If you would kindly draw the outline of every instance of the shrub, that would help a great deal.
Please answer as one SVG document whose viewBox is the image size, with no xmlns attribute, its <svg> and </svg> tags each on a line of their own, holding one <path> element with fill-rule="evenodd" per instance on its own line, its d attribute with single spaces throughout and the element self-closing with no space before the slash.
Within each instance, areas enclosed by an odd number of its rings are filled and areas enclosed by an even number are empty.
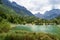
<svg viewBox="0 0 60 40">
<path fill-rule="evenodd" d="M 0 33 L 7 32 L 10 30 L 10 25 L 7 21 L 3 19 L 0 23 Z"/>
<path fill-rule="evenodd" d="M 58 40 L 60 39 L 55 36 L 50 34 L 38 33 L 33 33 L 29 32 L 31 33 L 27 32 L 25 34 L 21 34 L 20 32 L 18 33 L 12 33 L 14 34 L 10 33 L 12 34 L 7 34 L 7 37 L 6 35 L 5 40 Z"/>
</svg>

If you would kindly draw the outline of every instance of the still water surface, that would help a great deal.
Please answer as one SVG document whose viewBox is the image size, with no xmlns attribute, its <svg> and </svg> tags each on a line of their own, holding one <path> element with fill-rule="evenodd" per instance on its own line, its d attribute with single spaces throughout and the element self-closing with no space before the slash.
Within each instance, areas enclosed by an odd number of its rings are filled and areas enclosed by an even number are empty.
<svg viewBox="0 0 60 40">
<path fill-rule="evenodd" d="M 60 35 L 60 26 L 58 25 L 20 25 L 15 27 L 14 26 L 13 30 L 25 30 L 31 32 L 40 32 L 53 34 L 58 35 Z"/>
</svg>

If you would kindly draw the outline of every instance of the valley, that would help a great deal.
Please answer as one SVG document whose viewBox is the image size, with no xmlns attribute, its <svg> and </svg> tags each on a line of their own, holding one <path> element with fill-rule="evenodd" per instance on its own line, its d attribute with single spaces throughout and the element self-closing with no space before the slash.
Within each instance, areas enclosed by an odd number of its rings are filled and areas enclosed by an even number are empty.
<svg viewBox="0 0 60 40">
<path fill-rule="evenodd" d="M 27 9 L 23 6 L 19 5 L 15 2 L 11 2 L 8 0 L 0 0 L 0 40 L 60 40 L 60 9 L 53 9 L 49 11 L 46 11 L 44 15 L 43 15 L 39 13 L 35 14 L 36 15 L 33 14 Z"/>
</svg>

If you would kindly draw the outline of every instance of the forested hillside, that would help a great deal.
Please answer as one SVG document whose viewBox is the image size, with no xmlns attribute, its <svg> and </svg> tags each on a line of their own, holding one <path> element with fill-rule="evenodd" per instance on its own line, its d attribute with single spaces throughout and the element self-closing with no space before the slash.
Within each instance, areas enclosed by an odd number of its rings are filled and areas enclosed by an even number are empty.
<svg viewBox="0 0 60 40">
<path fill-rule="evenodd" d="M 49 20 L 45 19 L 37 18 L 34 16 L 29 16 L 25 17 L 27 16 L 22 16 L 18 14 L 11 8 L 10 8 L 2 3 L 1 0 L 0 1 L 0 20 L 3 19 L 7 21 L 8 22 L 18 24 L 35 24 L 39 25 L 44 23 L 47 24 L 55 24 L 53 23 L 58 24 L 60 24 L 60 17 L 57 17 L 53 19 Z M 21 14 L 22 14 L 22 13 L 21 12 Z"/>
<path fill-rule="evenodd" d="M 24 24 L 32 23 L 33 24 L 41 24 L 45 23 L 48 24 L 53 23 L 60 24 L 60 17 L 56 17 L 56 18 L 49 20 L 37 18 L 33 16 L 29 16 L 27 17 L 23 16 L 23 17 L 17 14 L 16 13 L 14 10 L 2 4 L 0 4 L 0 21 L 2 19 L 6 20 L 11 23 Z M 28 17 L 29 17 L 29 18 L 28 19 Z"/>
<path fill-rule="evenodd" d="M 13 2 L 8 1 L 10 0 L 2 0 L 2 3 L 10 8 L 12 8 L 15 12 L 21 16 L 34 16 L 28 9 L 23 6 L 20 5 L 13 1 Z"/>
</svg>

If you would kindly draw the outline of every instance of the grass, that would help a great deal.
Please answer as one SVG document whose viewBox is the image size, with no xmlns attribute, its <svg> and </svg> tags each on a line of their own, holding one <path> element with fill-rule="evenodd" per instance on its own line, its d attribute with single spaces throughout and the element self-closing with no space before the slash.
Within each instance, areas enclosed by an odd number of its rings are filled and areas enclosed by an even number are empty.
<svg viewBox="0 0 60 40">
<path fill-rule="evenodd" d="M 7 33 L 1 33 L 0 36 L 0 40 L 60 40 L 60 38 L 55 35 L 50 34 L 46 33 L 41 33 L 43 32 L 38 33 L 25 31 L 19 30 L 20 31 L 16 30 L 18 31 L 11 31 Z"/>
</svg>

